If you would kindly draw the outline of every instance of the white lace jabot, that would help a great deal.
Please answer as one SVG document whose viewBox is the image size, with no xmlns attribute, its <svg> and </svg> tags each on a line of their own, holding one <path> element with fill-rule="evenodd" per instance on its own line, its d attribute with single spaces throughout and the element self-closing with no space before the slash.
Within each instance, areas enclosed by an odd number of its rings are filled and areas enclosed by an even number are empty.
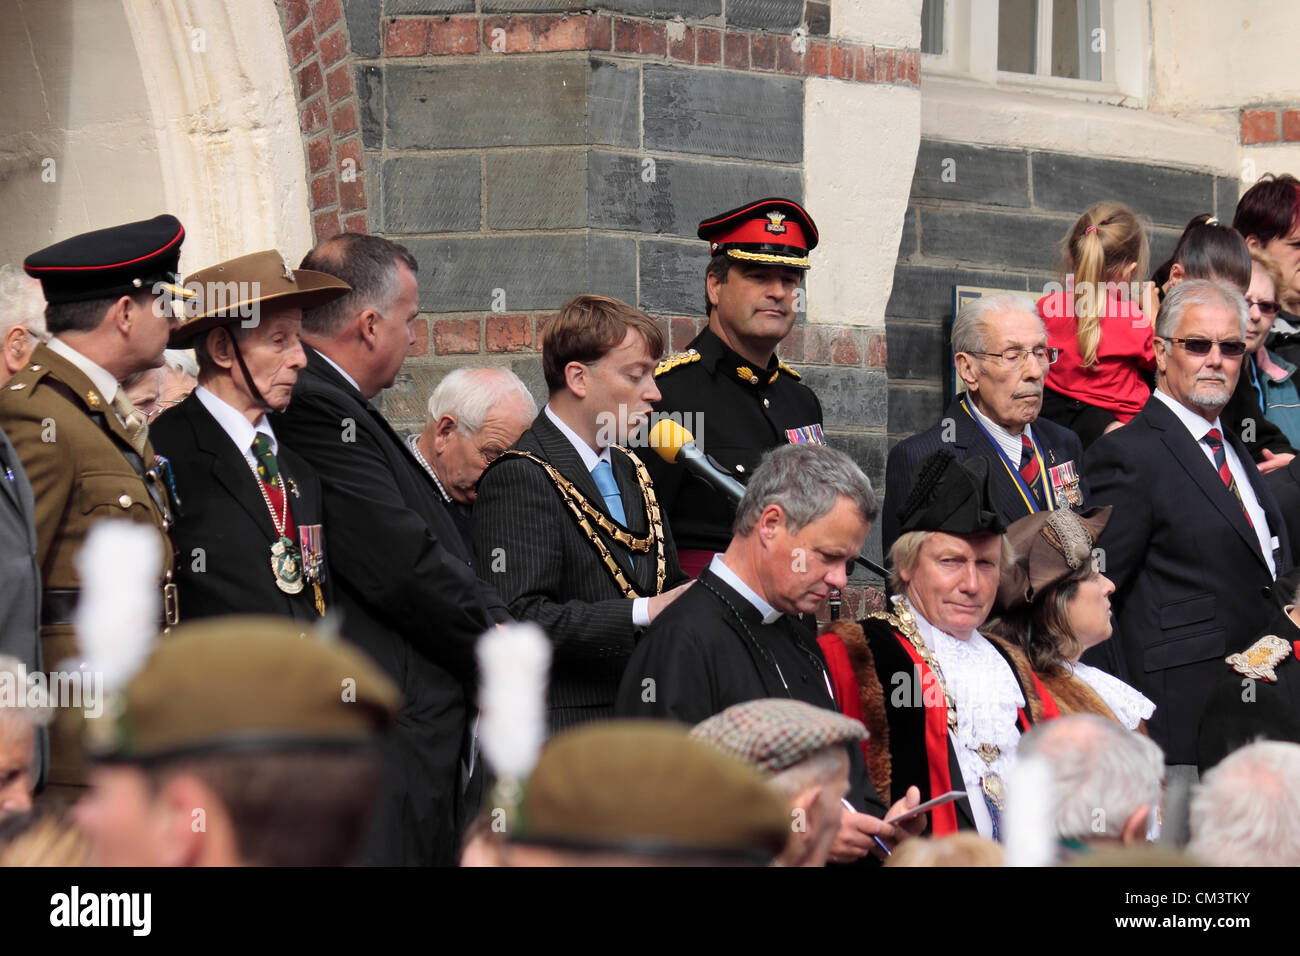
<svg viewBox="0 0 1300 956">
<path fill-rule="evenodd" d="M 1150 718 L 1155 708 L 1154 703 L 1143 694 L 1120 679 L 1098 668 L 1080 662 L 1073 665 L 1073 674 L 1096 692 L 1113 712 L 1116 718 L 1130 730 L 1136 730 L 1140 721 Z"/>
</svg>

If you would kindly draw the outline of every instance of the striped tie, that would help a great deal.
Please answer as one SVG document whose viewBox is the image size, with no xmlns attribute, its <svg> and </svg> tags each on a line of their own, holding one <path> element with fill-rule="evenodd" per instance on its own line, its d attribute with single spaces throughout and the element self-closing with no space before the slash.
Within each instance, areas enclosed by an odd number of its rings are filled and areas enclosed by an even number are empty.
<svg viewBox="0 0 1300 956">
<path fill-rule="evenodd" d="M 1044 504 L 1043 497 L 1039 481 L 1040 473 L 1038 460 L 1033 443 L 1027 433 L 1022 432 L 1021 440 L 1022 454 L 1019 471 L 1024 481 L 1040 505 Z"/>
<path fill-rule="evenodd" d="M 1227 488 L 1233 493 L 1242 509 L 1248 523 L 1253 530 L 1254 525 L 1242 499 L 1238 488 L 1227 461 L 1221 432 L 1216 428 L 1211 428 L 1202 440 L 1210 447 L 1219 476 Z"/>
</svg>

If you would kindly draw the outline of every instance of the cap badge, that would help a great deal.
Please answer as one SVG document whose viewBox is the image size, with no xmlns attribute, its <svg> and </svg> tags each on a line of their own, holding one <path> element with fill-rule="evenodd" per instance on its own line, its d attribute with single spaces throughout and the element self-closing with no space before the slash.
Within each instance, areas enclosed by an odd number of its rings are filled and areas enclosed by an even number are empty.
<svg viewBox="0 0 1300 956">
<path fill-rule="evenodd" d="M 295 282 L 295 276 L 287 261 L 282 258 L 283 272 L 283 277 L 288 281 Z"/>
<path fill-rule="evenodd" d="M 784 221 L 786 217 L 783 213 L 776 211 L 772 211 L 765 214 L 769 221 L 765 227 L 768 232 L 779 235 L 786 233 L 786 227 Z"/>
</svg>

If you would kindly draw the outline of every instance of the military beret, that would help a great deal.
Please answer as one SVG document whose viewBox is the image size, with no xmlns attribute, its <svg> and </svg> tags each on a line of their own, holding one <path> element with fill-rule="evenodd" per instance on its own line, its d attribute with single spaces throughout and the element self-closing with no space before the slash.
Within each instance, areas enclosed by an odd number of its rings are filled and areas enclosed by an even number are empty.
<svg viewBox="0 0 1300 956">
<path fill-rule="evenodd" d="M 755 766 L 765 774 L 774 774 L 793 766 L 820 750 L 837 745 L 864 740 L 868 735 L 866 727 L 859 721 L 830 710 L 792 699 L 773 698 L 748 701 L 734 705 L 696 725 L 690 732 L 691 737 L 706 742 L 724 752 Z"/>
<path fill-rule="evenodd" d="M 1081 514 L 1065 509 L 1037 512 L 1014 522 L 1007 530 L 1007 539 L 1015 554 L 1015 560 L 1011 566 L 1003 570 L 998 596 L 998 606 L 1006 611 L 1032 602 L 1038 593 L 1084 567 L 1092 568 L 1092 548 L 1109 520 L 1114 506 L 1091 508 Z"/>
<path fill-rule="evenodd" d="M 300 626 L 286 619 L 266 616 L 228 616 L 182 624 L 164 639 L 121 693 L 110 698 L 101 716 L 86 718 L 87 749 L 99 761 L 143 763 L 203 754 L 243 750 L 354 747 L 369 744 L 394 717 L 400 697 L 395 686 L 368 658 L 340 640 L 303 635 Z"/>
<path fill-rule="evenodd" d="M 769 198 L 744 205 L 704 220 L 698 226 L 697 236 L 709 242 L 711 254 L 725 253 L 730 257 L 738 260 L 803 269 L 809 269 L 808 252 L 818 244 L 818 233 L 814 222 L 801 205 L 789 199 Z"/>
<path fill-rule="evenodd" d="M 993 501 L 987 459 L 976 456 L 959 462 L 949 450 L 941 448 L 922 459 L 916 469 L 912 487 L 897 511 L 900 534 L 915 531 L 942 532 L 955 535 L 972 535 L 984 533 L 1004 533 L 1005 526 Z"/>
<path fill-rule="evenodd" d="M 293 270 L 276 250 L 265 250 L 226 261 L 191 274 L 185 280 L 185 288 L 194 295 L 185 302 L 185 314 L 179 327 L 170 335 L 169 348 L 186 348 L 193 344 L 193 340 L 210 329 L 238 321 L 247 322 L 257 319 L 259 306 L 312 309 L 347 294 L 352 289 L 346 282 L 322 272 L 304 269 Z"/>
<path fill-rule="evenodd" d="M 520 809 L 521 825 L 509 836 L 513 841 L 588 852 L 604 852 L 675 858 L 744 859 L 766 863 L 783 849 L 789 833 L 789 819 L 783 802 L 754 769 L 704 743 L 690 738 L 685 727 L 667 722 L 637 721 L 604 721 L 566 731 L 548 741 L 528 782 Z"/>
<path fill-rule="evenodd" d="M 77 235 L 29 255 L 24 262 L 25 272 L 41 281 L 46 301 L 53 304 L 91 300 L 135 293 L 164 291 L 184 297 L 176 272 L 185 230 L 174 216 L 164 214 L 149 220 L 116 226 Z"/>
</svg>

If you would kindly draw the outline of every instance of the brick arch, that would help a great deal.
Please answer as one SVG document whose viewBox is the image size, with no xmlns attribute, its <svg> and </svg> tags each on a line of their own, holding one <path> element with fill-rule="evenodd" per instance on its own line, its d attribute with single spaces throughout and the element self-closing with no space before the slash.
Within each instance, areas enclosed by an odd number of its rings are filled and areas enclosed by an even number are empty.
<svg viewBox="0 0 1300 956">
<path fill-rule="evenodd" d="M 313 234 L 317 242 L 343 231 L 368 232 L 369 212 L 365 172 L 362 165 L 362 143 L 360 125 L 360 106 L 352 73 L 351 45 L 341 0 L 276 0 L 295 86 L 302 138 L 307 162 L 308 198 Z"/>
</svg>

